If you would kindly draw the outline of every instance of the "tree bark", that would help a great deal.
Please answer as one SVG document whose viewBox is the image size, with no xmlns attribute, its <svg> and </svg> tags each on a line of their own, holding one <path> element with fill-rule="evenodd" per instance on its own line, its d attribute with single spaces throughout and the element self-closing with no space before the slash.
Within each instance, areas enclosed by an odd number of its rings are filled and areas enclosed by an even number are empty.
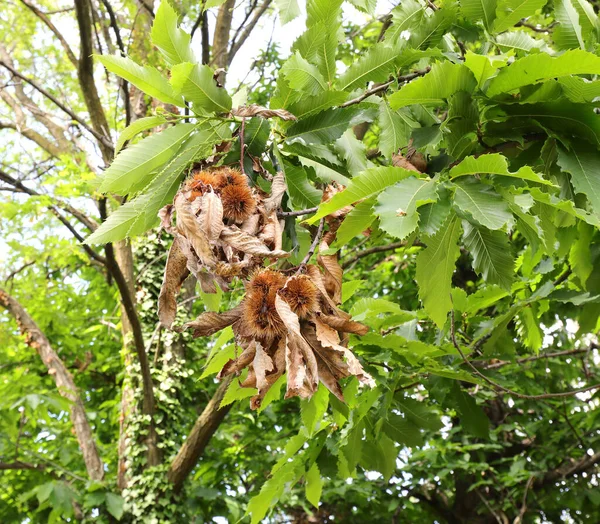
<svg viewBox="0 0 600 524">
<path fill-rule="evenodd" d="M 71 402 L 71 418 L 77 440 L 82 451 L 87 472 L 91 480 L 102 480 L 104 473 L 103 465 L 96 446 L 94 436 L 85 412 L 84 406 L 73 379 L 67 368 L 52 347 L 46 336 L 17 300 L 10 296 L 4 290 L 0 289 L 0 303 L 16 320 L 27 344 L 38 352 L 49 373 L 54 379 L 60 395 L 67 399 Z"/>
<path fill-rule="evenodd" d="M 235 4 L 235 0 L 227 0 L 220 6 L 216 21 L 213 40 L 211 64 L 217 68 L 226 68 L 229 62 L 228 59 L 229 37 L 233 15 L 233 11 Z"/>
<path fill-rule="evenodd" d="M 221 403 L 229 385 L 233 377 L 229 377 L 222 382 L 202 413 L 196 421 L 190 433 L 171 464 L 168 473 L 168 478 L 174 485 L 175 490 L 180 490 L 185 480 L 194 468 L 205 449 L 209 441 L 231 408 L 231 404 L 219 409 Z"/>
</svg>

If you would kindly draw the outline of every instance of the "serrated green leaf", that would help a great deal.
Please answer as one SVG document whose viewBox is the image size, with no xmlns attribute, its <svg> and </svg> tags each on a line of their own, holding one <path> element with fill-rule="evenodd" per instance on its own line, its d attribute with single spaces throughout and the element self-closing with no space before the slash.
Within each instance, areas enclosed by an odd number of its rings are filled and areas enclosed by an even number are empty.
<svg viewBox="0 0 600 524">
<path fill-rule="evenodd" d="M 455 93 L 459 91 L 473 92 L 477 83 L 470 69 L 462 64 L 453 64 L 449 62 L 433 64 L 430 72 L 424 76 L 412 81 L 404 86 L 400 90 L 389 97 L 390 106 L 395 109 L 414 104 L 437 104 L 441 103 Z"/>
<path fill-rule="evenodd" d="M 381 129 L 380 134 L 379 149 L 385 158 L 391 158 L 392 154 L 397 153 L 400 148 L 407 145 L 413 128 L 419 127 L 419 125 L 404 108 L 397 111 L 392 110 L 386 100 L 382 100 L 379 106 L 379 125 Z"/>
<path fill-rule="evenodd" d="M 510 291 L 514 276 L 514 263 L 506 233 L 499 231 L 491 231 L 486 228 L 476 226 L 468 222 L 463 221 L 465 246 L 473 258 L 473 265 L 476 272 L 481 275 L 488 284 L 497 284 Z"/>
<path fill-rule="evenodd" d="M 464 16 L 468 18 L 469 20 L 474 21 L 482 20 L 486 29 L 490 29 L 494 20 L 496 17 L 496 12 L 497 0 L 461 0 L 461 10 Z"/>
<path fill-rule="evenodd" d="M 301 401 L 301 416 L 303 423 L 307 430 L 309 435 L 313 435 L 316 427 L 323 417 L 327 409 L 329 402 L 329 392 L 323 384 L 319 384 L 317 391 L 310 399 Z"/>
<path fill-rule="evenodd" d="M 516 178 L 547 185 L 554 185 L 550 182 L 545 180 L 528 166 L 524 166 L 515 172 L 510 172 L 508 168 L 508 163 L 506 157 L 498 153 L 481 155 L 479 157 L 469 156 L 464 159 L 450 170 L 449 175 L 452 180 L 462 176 L 469 176 L 487 174 Z"/>
<path fill-rule="evenodd" d="M 600 229 L 600 219 L 595 215 L 591 214 L 584 210 L 575 206 L 573 201 L 560 199 L 548 193 L 544 193 L 537 188 L 531 188 L 530 193 L 536 201 L 549 207 L 563 211 L 574 217 L 578 218 L 595 227 Z M 553 234 L 549 236 L 553 239 Z M 547 233 L 544 234 L 548 237 Z"/>
<path fill-rule="evenodd" d="M 452 217 L 447 224 L 435 235 L 426 240 L 427 247 L 416 258 L 416 280 L 419 287 L 419 296 L 423 303 L 425 310 L 440 329 L 445 323 L 448 312 L 452 309 L 451 295 L 451 281 L 457 259 L 460 253 L 457 243 L 461 229 L 459 221 L 456 217 Z"/>
<path fill-rule="evenodd" d="M 351 281 L 346 281 L 342 283 L 342 304 L 346 302 L 355 294 L 358 289 L 364 285 L 365 281 L 363 280 L 349 280 Z"/>
<path fill-rule="evenodd" d="M 505 65 L 507 61 L 507 57 L 496 57 L 476 54 L 471 51 L 467 51 L 465 58 L 465 64 L 473 73 L 477 81 L 478 87 L 482 88 L 486 81 L 490 78 L 495 75 L 498 70 Z"/>
<path fill-rule="evenodd" d="M 416 228 L 419 220 L 418 209 L 421 205 L 437 201 L 436 182 L 430 179 L 420 179 L 413 177 L 409 177 L 389 188 L 379 195 L 377 204 L 374 211 L 380 217 L 380 228 L 389 234 L 402 240 L 412 233 Z"/>
<path fill-rule="evenodd" d="M 476 402 L 473 397 L 463 390 L 458 382 L 453 382 L 453 395 L 456 401 L 457 409 L 461 416 L 461 420 L 462 424 L 468 432 L 479 438 L 487 439 L 489 435 L 489 420 L 480 406 Z"/>
<path fill-rule="evenodd" d="M 99 192 L 113 192 L 125 196 L 133 187 L 138 185 L 154 171 L 171 159 L 184 141 L 188 139 L 195 128 L 195 124 L 181 124 L 171 127 L 161 132 L 153 134 L 119 153 L 107 170 L 103 174 Z"/>
<path fill-rule="evenodd" d="M 501 229 L 506 225 L 510 226 L 513 222 L 513 216 L 508 207 L 508 203 L 497 193 L 491 187 L 474 180 L 467 180 L 457 183 L 454 196 L 454 203 L 462 213 L 471 218 L 481 225 L 491 230 Z"/>
<path fill-rule="evenodd" d="M 437 202 L 426 204 L 419 208 L 419 222 L 418 224 L 420 233 L 430 236 L 436 234 L 446 221 L 452 209 L 451 202 L 447 197 L 440 197 Z"/>
<path fill-rule="evenodd" d="M 366 149 L 365 144 L 357 139 L 352 129 L 348 129 L 344 133 L 334 144 L 333 147 L 337 153 L 346 163 L 348 173 L 353 177 L 367 168 Z"/>
<path fill-rule="evenodd" d="M 589 145 L 579 142 L 573 144 L 570 152 L 561 146 L 558 147 L 558 156 L 557 163 L 561 167 L 562 171 L 567 172 L 571 175 L 571 181 L 576 192 L 585 194 L 596 216 L 600 217 L 600 167 L 598 161 L 599 157 L 596 149 Z"/>
<path fill-rule="evenodd" d="M 558 82 L 561 85 L 563 93 L 571 102 L 580 103 L 589 103 L 600 97 L 600 80 L 591 81 L 575 76 L 561 77 Z"/>
<path fill-rule="evenodd" d="M 518 59 L 512 64 L 500 70 L 497 76 L 491 80 L 486 94 L 491 97 L 504 93 L 510 93 L 521 87 L 564 76 L 580 74 L 600 74 L 600 57 L 582 50 L 570 50 L 559 56 L 553 57 L 545 53 L 535 54 Z"/>
<path fill-rule="evenodd" d="M 323 217 L 358 201 L 375 195 L 390 186 L 406 178 L 414 175 L 416 173 L 397 167 L 378 167 L 368 169 L 352 179 L 347 188 L 343 191 L 334 195 L 332 199 L 325 203 L 320 205 L 319 209 L 315 215 L 305 222 L 313 224 L 319 221 Z"/>
<path fill-rule="evenodd" d="M 385 299 L 377 298 L 363 298 L 354 304 L 351 310 L 351 314 L 354 320 L 361 321 L 371 316 L 375 316 L 384 313 L 393 313 L 404 316 L 409 320 L 415 318 L 415 313 L 404 311 L 399 305 Z"/>
<path fill-rule="evenodd" d="M 552 33 L 554 42 L 559 49 L 573 49 L 578 48 L 585 49 L 585 45 L 583 39 L 582 29 L 579 20 L 579 14 L 570 0 L 555 0 L 554 5 L 555 18 L 559 22 L 558 26 L 554 28 Z"/>
<path fill-rule="evenodd" d="M 151 116 L 138 119 L 125 128 L 120 134 L 115 147 L 115 155 L 117 155 L 125 143 L 141 132 L 158 126 L 168 121 L 164 116 L 155 115 L 157 116 Z"/>
<path fill-rule="evenodd" d="M 531 37 L 529 34 L 524 31 L 510 31 L 496 36 L 496 43 L 503 51 L 515 50 L 527 53 L 534 49 L 538 49 L 547 53 L 549 49 L 545 41 Z"/>
<path fill-rule="evenodd" d="M 443 425 L 438 414 L 428 408 L 425 402 L 409 398 L 403 398 L 397 401 L 399 408 L 407 419 L 414 423 L 418 427 L 435 431 L 442 429 Z"/>
<path fill-rule="evenodd" d="M 387 420 L 383 424 L 382 428 L 385 434 L 397 443 L 410 447 L 423 445 L 423 439 L 418 426 L 411 421 L 393 413 L 389 413 Z"/>
<path fill-rule="evenodd" d="M 301 13 L 301 11 L 297 0 L 275 0 L 282 26 L 286 24 L 298 17 Z"/>
<path fill-rule="evenodd" d="M 492 27 L 492 31 L 496 33 L 501 33 L 511 28 L 521 20 L 534 14 L 546 4 L 548 0 L 500 0 L 497 7 L 496 12 L 497 17 Z"/>
<path fill-rule="evenodd" d="M 194 64 L 189 62 L 185 62 L 176 65 L 172 68 L 170 82 L 176 92 L 184 96 L 187 101 L 192 102 L 194 106 L 208 112 L 227 112 L 231 109 L 232 103 L 231 99 L 227 92 L 224 88 L 218 86 L 214 78 L 214 73 L 212 69 L 205 65 Z"/>
<path fill-rule="evenodd" d="M 517 332 L 523 341 L 525 346 L 536 353 L 538 354 L 543 342 L 543 335 L 539 325 L 539 321 L 534 314 L 531 307 L 525 307 L 517 314 Z"/>
<path fill-rule="evenodd" d="M 339 249 L 347 244 L 353 238 L 368 229 L 375 219 L 374 210 L 373 208 L 374 204 L 374 199 L 368 199 L 355 206 L 345 218 L 337 232 L 335 241 L 332 245 L 332 248 Z"/>
<path fill-rule="evenodd" d="M 592 255 L 591 250 L 592 238 L 594 234 L 594 228 L 583 222 L 579 222 L 577 227 L 578 233 L 578 237 L 571 247 L 569 254 L 569 264 L 575 274 L 579 279 L 583 288 L 586 289 L 586 283 L 593 270 Z"/>
<path fill-rule="evenodd" d="M 236 377 L 232 381 L 227 390 L 219 407 L 222 408 L 238 400 L 242 400 L 255 395 L 258 394 L 258 390 L 255 388 L 242 388 L 240 385 L 241 380 Z"/>
<path fill-rule="evenodd" d="M 177 25 L 178 15 L 174 8 L 169 4 L 168 0 L 163 0 L 160 4 L 153 21 L 151 33 L 152 42 L 159 49 L 166 59 L 169 65 L 175 65 L 184 62 L 196 63 L 196 60 L 190 45 L 190 36 L 182 29 Z"/>
<path fill-rule="evenodd" d="M 120 495 L 112 493 L 106 493 L 105 499 L 106 507 L 107 511 L 118 521 L 120 521 L 123 515 L 124 511 L 124 507 L 125 501 Z"/>
<path fill-rule="evenodd" d="M 306 472 L 305 477 L 306 484 L 305 485 L 305 492 L 306 498 L 314 507 L 318 508 L 324 482 L 321 478 L 320 472 L 317 463 L 313 463 L 310 469 Z"/>
<path fill-rule="evenodd" d="M 423 25 L 425 16 L 425 9 L 423 5 L 416 0 L 406 0 L 396 5 L 392 11 L 392 26 L 385 32 L 385 39 L 394 42 L 403 31 L 407 31 Z"/>
<path fill-rule="evenodd" d="M 297 139 L 301 139 L 307 144 L 315 143 L 320 144 L 328 144 L 340 138 L 345 131 L 350 127 L 363 121 L 369 120 L 367 114 L 360 109 L 353 107 L 341 108 L 329 109 L 302 119 L 293 124 L 287 131 L 286 135 L 288 140 Z"/>
<path fill-rule="evenodd" d="M 292 89 L 311 95 L 315 95 L 327 89 L 327 84 L 325 79 L 316 66 L 310 63 L 300 55 L 298 51 L 284 63 L 281 70 Z"/>
<path fill-rule="evenodd" d="M 307 177 L 305 169 L 301 167 L 296 166 L 284 161 L 280 163 L 282 167 L 286 181 L 288 193 L 293 208 L 298 209 L 305 209 L 317 206 L 321 199 L 322 192 L 310 184 Z"/>
<path fill-rule="evenodd" d="M 348 99 L 348 93 L 337 91 L 324 91 L 314 96 L 305 96 L 287 106 L 290 112 L 299 118 L 315 114 L 330 108 L 341 104 Z"/>
<path fill-rule="evenodd" d="M 141 66 L 129 58 L 123 57 L 116 55 L 95 55 L 95 58 L 106 67 L 106 69 L 124 79 L 145 93 L 155 98 L 160 101 L 180 107 L 184 107 L 183 98 L 175 94 L 172 87 L 164 76 L 155 68 L 147 65 Z"/>
</svg>

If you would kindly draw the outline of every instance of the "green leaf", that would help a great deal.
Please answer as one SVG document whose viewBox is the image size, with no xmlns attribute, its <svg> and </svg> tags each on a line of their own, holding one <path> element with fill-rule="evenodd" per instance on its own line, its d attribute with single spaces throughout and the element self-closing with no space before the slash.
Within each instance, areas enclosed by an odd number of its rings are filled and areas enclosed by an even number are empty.
<svg viewBox="0 0 600 524">
<path fill-rule="evenodd" d="M 175 194 L 179 187 L 186 168 L 199 156 L 207 156 L 210 152 L 215 141 L 220 141 L 224 138 L 218 134 L 220 127 L 205 130 L 201 130 L 191 137 L 181 148 L 173 158 L 154 179 L 141 195 L 129 201 L 109 215 L 108 219 L 84 242 L 88 244 L 102 244 L 116 241 L 129 237 L 139 235 L 158 224 L 158 212 L 163 206 L 172 201 Z"/>
<path fill-rule="evenodd" d="M 461 253 L 457 244 L 460 233 L 460 223 L 456 217 L 452 217 L 446 226 L 441 228 L 437 234 L 426 239 L 427 246 L 416 258 L 416 280 L 419 287 L 419 296 L 423 303 L 425 310 L 440 329 L 445 323 L 448 312 L 452 309 L 451 295 L 451 283 L 456 261 Z"/>
<path fill-rule="evenodd" d="M 405 315 L 408 320 L 415 318 L 415 313 L 404 311 L 399 305 L 385 299 L 377 298 L 363 298 L 354 304 L 351 310 L 352 320 L 361 321 L 369 317 L 378 315 L 382 313 L 394 313 L 400 315 Z"/>
<path fill-rule="evenodd" d="M 190 36 L 182 29 L 177 25 L 178 15 L 174 8 L 169 4 L 168 0 L 163 0 L 160 4 L 153 21 L 151 33 L 152 43 L 157 46 L 166 59 L 169 65 L 175 65 L 184 62 L 196 62 L 193 52 L 190 45 Z"/>
<path fill-rule="evenodd" d="M 357 139 L 352 129 L 348 129 L 344 133 L 334 144 L 334 149 L 342 159 L 343 158 L 346 163 L 348 173 L 353 176 L 367 169 L 366 150 L 365 144 Z"/>
<path fill-rule="evenodd" d="M 408 110 L 403 108 L 397 111 L 392 110 L 386 101 L 382 100 L 379 106 L 379 125 L 381 129 L 380 134 L 379 149 L 385 158 L 391 158 L 392 154 L 397 153 L 400 148 L 407 145 L 413 128 L 419 127 L 419 124 L 408 114 Z"/>
<path fill-rule="evenodd" d="M 547 185 L 553 185 L 552 183 L 544 179 L 538 174 L 533 171 L 531 167 L 527 166 L 521 167 L 518 171 L 514 172 L 509 171 L 506 157 L 498 153 L 482 155 L 478 157 L 470 156 L 464 159 L 450 170 L 449 175 L 452 180 L 462 176 L 469 176 L 487 174 L 516 178 Z"/>
<path fill-rule="evenodd" d="M 173 87 L 178 94 L 182 94 L 187 101 L 192 102 L 194 106 L 208 112 L 227 112 L 231 109 L 232 103 L 231 99 L 227 92 L 224 88 L 218 86 L 214 78 L 214 72 L 209 66 L 194 64 L 189 62 L 185 62 L 176 65 L 172 68 L 170 81 Z"/>
<path fill-rule="evenodd" d="M 329 109 L 320 113 L 312 115 L 296 122 L 288 129 L 286 135 L 288 140 L 295 139 L 301 139 L 307 144 L 315 143 L 320 144 L 328 144 L 340 138 L 345 131 L 350 127 L 356 124 L 369 119 L 361 109 L 353 107 L 343 108 Z"/>
<path fill-rule="evenodd" d="M 600 217 L 600 171 L 598 151 L 591 146 L 580 142 L 574 142 L 570 151 L 566 150 L 561 146 L 558 147 L 558 157 L 557 162 L 563 171 L 568 172 L 571 176 L 571 181 L 576 192 L 585 194 L 596 216 Z"/>
<path fill-rule="evenodd" d="M 188 138 L 195 128 L 195 124 L 178 124 L 158 133 L 153 134 L 119 153 L 103 175 L 99 190 L 104 193 L 113 192 L 125 196 L 131 188 L 138 185 L 155 170 L 163 165 L 172 158 L 183 142 Z"/>
<path fill-rule="evenodd" d="M 523 341 L 525 346 L 538 354 L 543 342 L 543 335 L 539 325 L 539 321 L 534 314 L 531 307 L 525 307 L 517 314 L 517 332 Z"/>
<path fill-rule="evenodd" d="M 358 201 L 375 195 L 390 186 L 408 177 L 413 176 L 415 172 L 396 167 L 375 167 L 367 170 L 352 179 L 350 183 L 346 189 L 334 195 L 332 199 L 325 203 L 320 205 L 316 215 L 305 221 L 310 224 L 314 224 L 323 217 Z"/>
<path fill-rule="evenodd" d="M 317 206 L 321 200 L 322 192 L 309 183 L 305 169 L 301 167 L 295 166 L 285 161 L 279 163 L 282 166 L 287 186 L 287 191 L 294 209 L 305 209 Z"/>
<path fill-rule="evenodd" d="M 305 490 L 306 498 L 314 507 L 318 508 L 324 482 L 321 478 L 320 472 L 316 462 L 315 462 L 305 474 Z"/>
<path fill-rule="evenodd" d="M 464 16 L 473 21 L 482 20 L 484 24 L 485 28 L 489 30 L 496 16 L 496 7 L 497 3 L 496 0 L 461 0 L 461 10 Z"/>
<path fill-rule="evenodd" d="M 372 46 L 364 56 L 355 61 L 341 76 L 338 81 L 338 87 L 342 90 L 351 90 L 357 87 L 365 87 L 368 82 L 383 82 L 388 80 L 389 76 L 395 69 L 395 63 L 398 57 L 399 51 L 398 47 L 392 47 L 386 42 L 381 42 Z"/>
<path fill-rule="evenodd" d="M 419 427 L 433 431 L 437 431 L 443 427 L 443 425 L 438 414 L 428 408 L 425 402 L 416 400 L 411 398 L 405 398 L 397 401 L 399 408 L 403 413 L 405 417 Z"/>
<path fill-rule="evenodd" d="M 301 13 L 301 11 L 297 0 L 275 0 L 282 26 L 286 24 L 298 17 Z"/>
<path fill-rule="evenodd" d="M 255 395 L 259 392 L 256 388 L 242 388 L 240 385 L 241 379 L 236 377 L 232 381 L 227 390 L 219 407 L 220 409 L 238 400 L 242 400 Z"/>
<path fill-rule="evenodd" d="M 500 0 L 496 10 L 497 17 L 492 27 L 492 31 L 496 33 L 501 33 L 513 27 L 522 19 L 530 16 L 534 14 L 546 4 L 548 0 Z"/>
<path fill-rule="evenodd" d="M 424 76 L 412 81 L 404 86 L 400 90 L 389 97 L 390 106 L 395 109 L 414 104 L 437 104 L 441 103 L 455 93 L 459 91 L 473 92 L 477 83 L 470 69 L 464 65 L 447 62 L 434 64 L 430 72 Z"/>
<path fill-rule="evenodd" d="M 264 153 L 269 136 L 271 127 L 269 121 L 269 120 L 258 117 L 254 117 L 246 122 L 244 130 L 244 135 L 245 149 L 251 154 L 255 156 L 259 156 Z"/>
<path fill-rule="evenodd" d="M 466 180 L 456 184 L 454 199 L 454 203 L 466 216 L 471 218 L 481 225 L 493 230 L 500 229 L 506 225 L 510 226 L 513 222 L 513 216 L 508 207 L 508 204 L 493 188 L 475 180 Z"/>
<path fill-rule="evenodd" d="M 397 443 L 410 447 L 423 445 L 423 439 L 418 426 L 411 421 L 393 413 L 389 413 L 387 420 L 383 424 L 382 428 L 385 434 Z"/>
<path fill-rule="evenodd" d="M 346 281 L 342 283 L 342 304 L 346 302 L 355 294 L 358 289 L 364 285 L 365 281 L 363 280 L 349 280 L 351 281 Z"/>
<path fill-rule="evenodd" d="M 295 90 L 300 91 L 309 95 L 315 95 L 327 89 L 327 84 L 325 79 L 316 66 L 311 64 L 301 56 L 297 50 L 283 65 L 281 71 L 291 87 Z"/>
<path fill-rule="evenodd" d="M 125 143 L 141 132 L 158 126 L 168 121 L 164 116 L 160 116 L 153 116 L 141 118 L 135 121 L 124 129 L 119 136 L 115 148 L 115 155 L 117 155 Z"/>
<path fill-rule="evenodd" d="M 436 181 L 429 179 L 420 179 L 413 177 L 409 177 L 392 186 L 379 195 L 375 211 L 380 219 L 380 228 L 389 234 L 402 240 L 412 233 L 417 227 L 419 217 L 417 210 L 420 206 L 437 200 Z"/>
<path fill-rule="evenodd" d="M 507 58 L 505 57 L 495 57 L 484 55 L 476 54 L 471 51 L 467 51 L 465 58 L 465 64 L 473 73 L 477 81 L 478 88 L 482 88 L 486 81 L 490 78 L 495 75 L 498 70 L 506 64 Z"/>
<path fill-rule="evenodd" d="M 491 97 L 504 93 L 510 93 L 523 86 L 529 85 L 555 78 L 578 74 L 600 74 L 600 57 L 582 50 L 570 50 L 559 56 L 553 57 L 544 53 L 534 54 L 518 59 L 512 64 L 500 70 L 497 76 L 491 80 L 486 94 Z"/>
<path fill-rule="evenodd" d="M 560 78 L 558 82 L 561 85 L 563 93 L 571 102 L 580 103 L 589 103 L 600 96 L 600 81 L 589 81 L 583 78 L 572 76 Z"/>
<path fill-rule="evenodd" d="M 461 416 L 461 422 L 466 431 L 477 437 L 485 439 L 489 438 L 489 421 L 482 408 L 478 405 L 473 397 L 463 390 L 458 382 L 454 382 L 452 392 L 457 404 L 456 407 Z"/>
<path fill-rule="evenodd" d="M 474 268 L 477 273 L 482 275 L 483 279 L 489 284 L 497 284 L 509 291 L 514 277 L 514 263 L 506 233 L 499 231 L 491 231 L 485 228 L 463 221 L 465 247 L 472 254 Z"/>
<path fill-rule="evenodd" d="M 422 26 L 425 22 L 425 8 L 418 0 L 406 0 L 396 5 L 392 11 L 392 26 L 385 32 L 385 39 L 395 42 L 401 33 Z"/>
<path fill-rule="evenodd" d="M 592 243 L 592 238 L 594 235 L 594 228 L 583 222 L 579 222 L 577 227 L 578 233 L 578 237 L 571 247 L 569 254 L 569 264 L 572 269 L 574 274 L 579 278 L 582 287 L 586 290 L 586 283 L 593 270 L 592 255 L 590 247 Z"/>
<path fill-rule="evenodd" d="M 36 495 L 39 505 L 43 504 L 49 497 L 53 490 L 55 483 L 51 481 L 40 485 L 36 489 Z"/>
<path fill-rule="evenodd" d="M 120 495 L 112 493 L 106 493 L 105 501 L 107 510 L 117 521 L 120 521 L 123 515 L 124 511 L 124 499 Z M 163 5 L 167 2 L 163 1 Z"/>
<path fill-rule="evenodd" d="M 549 49 L 545 41 L 531 37 L 529 34 L 524 31 L 513 31 L 501 34 L 496 37 L 496 44 L 504 51 L 515 50 L 527 53 L 535 49 L 547 52 Z"/>
<path fill-rule="evenodd" d="M 289 104 L 287 107 L 292 114 L 299 118 L 303 118 L 341 104 L 348 99 L 348 93 L 337 91 L 324 91 L 314 96 L 304 96 L 299 100 Z"/>
<path fill-rule="evenodd" d="M 337 232 L 336 239 L 332 246 L 335 249 L 339 249 L 348 244 L 351 239 L 368 229 L 371 224 L 376 219 L 373 211 L 374 199 L 368 199 L 355 206 L 345 218 Z"/>
<path fill-rule="evenodd" d="M 555 0 L 554 7 L 555 18 L 560 24 L 552 30 L 553 39 L 557 47 L 562 50 L 578 48 L 585 49 L 585 45 L 583 39 L 582 29 L 579 20 L 579 14 L 570 0 Z"/>
<path fill-rule="evenodd" d="M 106 69 L 124 79 L 145 93 L 165 103 L 181 107 L 184 107 L 183 101 L 181 97 L 174 93 L 173 89 L 166 78 L 155 68 L 147 65 L 142 67 L 129 58 L 113 55 L 94 55 L 96 59 L 106 67 Z"/>
<path fill-rule="evenodd" d="M 446 221 L 452 208 L 450 201 L 445 194 L 444 197 L 439 197 L 440 191 L 438 187 L 438 198 L 439 196 L 438 202 L 426 204 L 419 208 L 419 229 L 420 233 L 430 236 L 438 232 L 441 227 Z"/>
<path fill-rule="evenodd" d="M 310 399 L 301 401 L 301 417 L 310 437 L 314 434 L 317 425 L 323 417 L 327 409 L 329 402 L 329 392 L 323 384 L 319 384 L 317 391 Z"/>
</svg>

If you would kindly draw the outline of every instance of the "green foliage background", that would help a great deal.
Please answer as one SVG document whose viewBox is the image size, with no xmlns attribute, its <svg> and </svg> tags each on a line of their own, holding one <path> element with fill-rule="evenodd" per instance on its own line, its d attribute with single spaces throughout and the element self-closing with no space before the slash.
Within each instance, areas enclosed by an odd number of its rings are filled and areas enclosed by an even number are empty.
<svg viewBox="0 0 600 524">
<path fill-rule="evenodd" d="M 26 462 L 40 467 L 3 470 L 0 516 L 3 522 L 59 522 L 70 519 L 99 522 L 208 522 L 219 515 L 231 522 L 329 522 L 597 522 L 600 518 L 597 469 L 599 455 L 597 334 L 600 308 L 600 119 L 600 73 L 598 5 L 582 0 L 469 0 L 433 3 L 407 0 L 360 28 L 346 22 L 341 0 L 308 0 L 305 32 L 294 43 L 290 57 L 281 57 L 275 41 L 252 65 L 262 73 L 250 90 L 219 87 L 210 68 L 193 55 L 188 32 L 201 6 L 160 4 L 155 14 L 151 50 L 96 55 L 98 83 L 119 153 L 98 178 L 99 150 L 91 133 L 73 124 L 64 138 L 75 147 L 52 154 L 37 141 L 3 124 L 2 172 L 36 190 L 35 196 L 0 187 L 4 288 L 22 303 L 75 377 L 105 465 L 105 480 L 93 483 L 87 477 L 65 404 L 45 366 L 25 343 L 11 317 L 3 313 L 0 329 L 0 463 Z M 326 215 L 354 203 L 334 245 L 345 268 L 343 308 L 372 329 L 365 337 L 351 337 L 351 348 L 375 379 L 375 389 L 361 388 L 355 379 L 344 384 L 345 405 L 322 387 L 310 401 L 282 400 L 276 386 L 257 413 L 249 411 L 247 393 L 234 380 L 224 403 L 235 403 L 179 494 L 167 479 L 168 466 L 217 386 L 214 376 L 235 351 L 230 330 L 206 340 L 157 329 L 156 304 L 170 238 L 156 229 L 158 209 L 170 202 L 192 164 L 213 154 L 215 145 L 230 141 L 232 148 L 216 160 L 228 164 L 240 161 L 239 118 L 230 109 L 253 103 L 290 111 L 298 120 L 253 117 L 245 120 L 245 170 L 256 184 L 268 189 L 251 157 L 258 159 L 267 173 L 283 171 L 288 186 L 285 209 L 295 211 L 319 205 L 324 184 L 335 182 L 347 188 L 306 217 L 286 218 L 286 246 L 297 264 L 308 250 L 310 226 Z M 47 209 L 67 203 L 102 221 L 95 202 L 108 194 L 109 216 L 92 235 L 76 229 L 90 247 L 132 238 L 137 308 L 147 344 L 157 404 L 156 421 L 164 463 L 148 468 L 142 438 L 149 422 L 139 413 L 131 417 L 128 461 L 132 474 L 126 490 L 116 489 L 121 387 L 140 375 L 138 362 L 127 358 L 120 332 L 119 294 L 111 279 Z M 80 116 L 88 111 L 61 46 L 51 39 L 37 50 L 30 45 L 40 32 L 39 20 L 12 3 L 0 19 L 0 31 L 13 36 L 10 60 Z M 179 324 L 206 310 L 228 310 L 240 301 L 241 282 L 230 293 L 187 300 L 177 316 Z M 117 76 L 146 93 L 148 114 L 126 127 Z M 267 14 L 287 24 L 303 12 L 293 1 L 277 1 Z M 395 165 L 391 157 L 400 151 L 408 160 L 418 153 L 428 162 L 423 173 Z M 132 28 L 134 3 L 123 3 L 119 20 Z M 57 111 L 51 101 L 25 86 L 44 112 Z M 352 0 L 354 8 L 373 14 L 372 1 Z M 12 97 L 7 75 L 3 91 Z"/>
</svg>

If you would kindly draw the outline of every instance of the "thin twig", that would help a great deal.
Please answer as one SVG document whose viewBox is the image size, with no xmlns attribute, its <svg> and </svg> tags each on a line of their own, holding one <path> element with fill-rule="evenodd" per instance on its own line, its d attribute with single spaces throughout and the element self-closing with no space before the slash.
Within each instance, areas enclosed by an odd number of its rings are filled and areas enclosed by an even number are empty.
<svg viewBox="0 0 600 524">
<path fill-rule="evenodd" d="M 311 214 L 317 211 L 319 207 L 320 206 L 316 206 L 314 207 L 296 211 L 279 211 L 277 212 L 277 216 L 281 218 L 286 217 L 294 217 L 306 215 Z"/>
<path fill-rule="evenodd" d="M 322 218 L 319 223 L 317 231 L 309 249 L 306 255 L 303 259 L 299 265 L 297 270 L 295 274 L 296 275 L 303 271 L 306 266 L 314 253 L 317 246 L 323 233 L 324 228 L 325 220 L 326 219 Z"/>
<path fill-rule="evenodd" d="M 107 138 L 107 137 L 97 132 L 91 127 L 86 122 L 58 100 L 46 90 L 38 85 L 37 83 L 23 75 L 5 62 L 0 59 L 0 65 L 8 69 L 11 73 L 27 83 L 51 101 L 74 120 L 77 122 L 102 143 L 106 147 L 111 150 L 114 149 L 113 145 Z"/>
<path fill-rule="evenodd" d="M 424 75 L 430 71 L 430 67 L 428 67 L 423 70 L 421 70 L 401 76 L 367 90 L 357 97 L 344 103 L 339 106 L 341 108 L 347 107 L 361 102 L 365 99 L 374 94 L 387 90 L 388 87 L 395 82 L 403 83 Z"/>
<path fill-rule="evenodd" d="M 485 497 L 481 495 L 480 491 L 476 488 L 475 491 L 486 507 L 495 518 L 496 520 L 499 524 L 503 524 L 503 522 L 499 515 L 496 512 L 491 506 L 485 498 Z"/>
<path fill-rule="evenodd" d="M 569 391 L 557 393 L 549 393 L 538 395 L 529 395 L 518 393 L 495 382 L 479 371 L 467 358 L 461 349 L 457 341 L 454 324 L 454 310 L 451 310 L 451 324 L 450 329 L 451 339 L 454 346 L 459 353 L 464 362 L 473 370 L 474 374 L 481 378 L 490 385 L 506 393 L 521 399 L 530 400 L 536 400 L 552 398 L 561 398 L 571 396 L 591 390 L 600 388 L 600 384 L 597 384 Z"/>
<path fill-rule="evenodd" d="M 528 492 L 532 485 L 535 479 L 535 475 L 531 475 L 526 484 L 523 496 L 521 507 L 518 516 L 514 519 L 513 524 L 520 524 L 522 521 L 525 514 L 527 510 L 527 498 Z"/>
<path fill-rule="evenodd" d="M 342 269 L 345 269 L 353 264 L 360 259 L 371 254 L 383 252 L 397 249 L 403 247 L 407 247 L 406 242 L 402 241 L 391 243 L 391 244 L 376 246 L 363 250 L 358 253 L 353 257 L 346 261 L 342 265 Z M 411 245 L 421 245 L 420 243 L 416 242 Z"/>
<path fill-rule="evenodd" d="M 240 169 L 242 174 L 245 175 L 244 164 L 244 152 L 245 146 L 244 141 L 245 121 L 245 117 L 242 117 L 240 128 L 239 136 L 240 140 Z"/>
</svg>

